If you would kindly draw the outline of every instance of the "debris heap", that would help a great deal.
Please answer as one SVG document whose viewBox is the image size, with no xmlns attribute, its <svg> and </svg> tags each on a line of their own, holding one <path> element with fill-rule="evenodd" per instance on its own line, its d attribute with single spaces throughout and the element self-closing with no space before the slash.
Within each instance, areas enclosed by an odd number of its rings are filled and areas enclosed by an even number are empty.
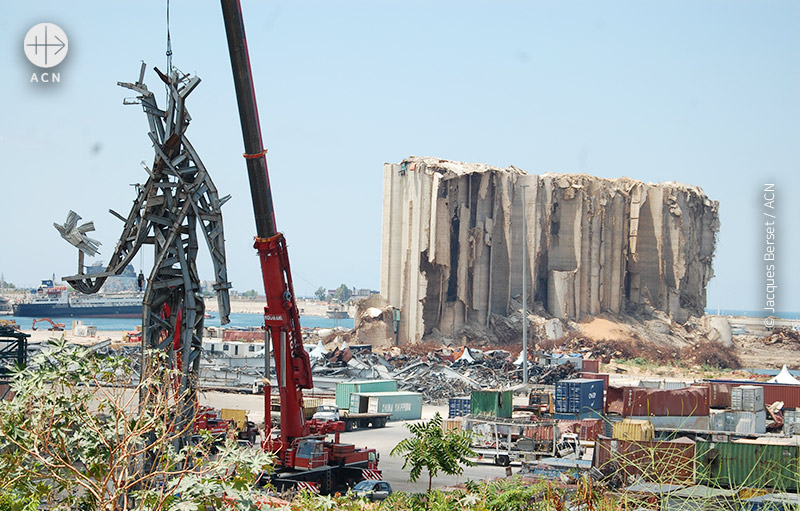
<svg viewBox="0 0 800 511">
<path fill-rule="evenodd" d="M 401 313 L 397 336 L 399 342 L 418 342 L 436 329 L 445 337 L 457 339 L 464 327 L 489 327 L 494 318 L 511 316 L 522 291 L 522 244 L 527 244 L 528 310 L 534 309 L 534 302 L 543 305 L 547 313 L 563 320 L 604 313 L 663 311 L 682 324 L 692 316 L 702 316 L 706 301 L 706 286 L 713 275 L 712 262 L 719 223 L 717 202 L 710 200 L 700 188 L 672 182 L 651 184 L 627 178 L 605 179 L 583 174 L 553 174 L 531 175 L 514 167 L 502 168 L 430 158 L 409 157 L 399 164 L 385 164 L 381 278 L 381 294 Z M 522 231 L 523 214 L 526 218 L 527 232 Z"/>
</svg>

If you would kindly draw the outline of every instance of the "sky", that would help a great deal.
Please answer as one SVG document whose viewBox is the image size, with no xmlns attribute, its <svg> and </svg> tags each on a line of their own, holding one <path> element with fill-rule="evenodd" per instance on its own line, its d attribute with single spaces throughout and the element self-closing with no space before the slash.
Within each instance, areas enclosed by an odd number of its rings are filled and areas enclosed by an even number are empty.
<svg viewBox="0 0 800 511">
<path fill-rule="evenodd" d="M 611 178 L 625 176 L 648 182 L 677 181 L 699 186 L 720 205 L 720 228 L 708 298 L 709 308 L 761 310 L 766 304 L 765 211 L 775 215 L 777 310 L 800 312 L 800 234 L 800 3 L 792 1 L 591 1 L 533 2 L 409 1 L 361 2 L 243 1 L 243 9 L 279 230 L 286 234 L 297 294 L 310 295 L 319 287 L 379 288 L 383 164 L 414 155 L 518 167 L 531 173 L 578 172 Z M 154 159 L 141 107 L 121 104 L 132 92 L 115 86 L 117 81 L 136 81 L 141 60 L 149 64 L 145 82 L 157 89 L 153 66 L 165 69 L 166 2 L 34 1 L 0 3 L 0 158 L 3 180 L 0 273 L 17 286 L 36 286 L 41 279 L 75 274 L 78 251 L 61 239 L 51 223 L 64 221 L 70 208 L 96 224 L 103 262 L 112 252 L 123 225 L 107 209 L 127 215 L 136 191 L 129 185 L 147 180 L 140 162 Z M 170 23 L 174 65 L 203 79 L 186 104 L 193 119 L 187 133 L 222 195 L 233 195 L 223 209 L 229 278 L 236 290 L 262 289 L 260 267 L 252 244 L 255 231 L 234 89 L 219 2 L 171 0 Z M 29 83 L 36 69 L 23 54 L 23 39 L 29 28 L 43 21 L 58 24 L 69 37 L 68 55 L 53 71 L 60 72 L 60 83 Z M 200 277 L 212 278 L 210 258 L 201 250 Z M 774 183 L 774 210 L 764 207 L 763 188 Z M 135 258 L 136 271 L 152 263 L 152 252 Z"/>
</svg>

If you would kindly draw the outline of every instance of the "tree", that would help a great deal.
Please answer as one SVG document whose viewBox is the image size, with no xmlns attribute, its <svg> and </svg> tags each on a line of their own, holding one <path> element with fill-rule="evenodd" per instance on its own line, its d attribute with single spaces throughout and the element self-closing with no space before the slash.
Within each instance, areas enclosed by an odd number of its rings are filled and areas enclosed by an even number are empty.
<svg viewBox="0 0 800 511">
<path fill-rule="evenodd" d="M 324 287 L 320 286 L 315 292 L 314 294 L 317 299 L 321 301 L 325 300 L 326 299 L 328 294 L 326 289 Z"/>
<path fill-rule="evenodd" d="M 392 456 L 398 455 L 406 457 L 402 469 L 411 468 L 409 479 L 412 483 L 417 481 L 423 469 L 428 470 L 429 480 L 428 492 L 430 492 L 432 485 L 432 480 L 440 471 L 449 475 L 459 475 L 463 473 L 463 465 L 470 466 L 476 465 L 468 458 L 478 456 L 471 449 L 471 436 L 467 431 L 455 430 L 444 434 L 442 428 L 442 418 L 438 411 L 429 422 L 414 423 L 405 425 L 413 435 L 400 441 L 391 451 Z"/>
<path fill-rule="evenodd" d="M 340 302 L 345 302 L 352 296 L 352 292 L 346 284 L 341 284 L 333 293 L 334 298 Z"/>
<path fill-rule="evenodd" d="M 253 482 L 271 462 L 271 455 L 239 447 L 231 439 L 213 455 L 214 440 L 206 431 L 199 440 L 180 445 L 185 432 L 176 429 L 176 406 L 180 401 L 169 379 L 180 373 L 170 369 L 165 355 L 149 352 L 147 358 L 159 367 L 140 372 L 149 375 L 139 382 L 132 360 L 120 356 L 100 357 L 83 348 L 67 345 L 63 338 L 50 342 L 49 350 L 33 357 L 27 369 L 17 369 L 11 388 L 16 394 L 12 400 L 0 402 L 0 471 L 4 476 L 0 482 L 0 494 L 34 496 L 50 504 L 50 509 L 86 509 L 110 511 L 125 509 L 200 509 L 207 504 L 219 509 L 226 500 L 230 509 L 250 510 L 260 494 L 253 490 Z M 143 403 L 139 401 L 140 390 L 145 390 Z"/>
<path fill-rule="evenodd" d="M 254 290 L 252 289 L 242 293 L 242 296 L 249 299 L 254 299 L 258 297 L 258 293 Z"/>
</svg>

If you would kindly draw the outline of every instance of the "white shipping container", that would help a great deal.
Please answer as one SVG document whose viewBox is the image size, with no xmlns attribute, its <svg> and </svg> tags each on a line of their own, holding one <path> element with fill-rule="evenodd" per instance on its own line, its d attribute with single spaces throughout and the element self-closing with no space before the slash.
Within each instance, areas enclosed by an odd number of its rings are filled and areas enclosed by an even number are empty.
<svg viewBox="0 0 800 511">
<path fill-rule="evenodd" d="M 656 430 L 678 430 L 701 431 L 710 431 L 710 416 L 689 416 L 685 417 L 681 416 L 632 416 L 628 419 L 641 420 L 649 420 L 653 425 Z"/>
<path fill-rule="evenodd" d="M 726 432 L 726 411 L 724 410 L 711 409 L 709 418 L 710 426 L 710 430 L 713 432 Z"/>
<path fill-rule="evenodd" d="M 749 385 L 745 386 L 733 387 L 731 393 L 731 409 L 737 411 L 747 411 L 756 412 L 765 410 L 764 401 L 764 388 L 760 386 L 754 386 Z"/>
<path fill-rule="evenodd" d="M 763 410 L 759 412 L 722 410 L 712 410 L 710 417 L 710 421 L 711 431 L 716 432 L 747 435 L 762 434 L 766 432 L 766 412 Z"/>
</svg>

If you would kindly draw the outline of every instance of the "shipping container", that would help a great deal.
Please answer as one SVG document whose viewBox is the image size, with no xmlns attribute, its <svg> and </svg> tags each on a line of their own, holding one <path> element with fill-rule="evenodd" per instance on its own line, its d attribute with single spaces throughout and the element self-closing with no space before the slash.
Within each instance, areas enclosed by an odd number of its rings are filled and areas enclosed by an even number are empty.
<svg viewBox="0 0 800 511">
<path fill-rule="evenodd" d="M 783 430 L 784 434 L 791 435 L 800 435 L 800 410 L 783 410 L 783 417 L 784 423 Z"/>
<path fill-rule="evenodd" d="M 742 502 L 742 511 L 795 511 L 800 509 L 800 495 L 793 493 L 772 493 L 744 499 Z"/>
<path fill-rule="evenodd" d="M 601 410 L 587 410 L 579 413 L 553 413 L 553 418 L 557 420 L 572 421 L 577 421 L 594 419 L 598 419 L 605 420 Z"/>
<path fill-rule="evenodd" d="M 784 409 L 795 409 L 800 408 L 800 385 L 783 384 L 760 382 L 756 382 L 748 380 L 730 380 L 719 379 L 715 380 L 709 380 L 709 382 L 715 383 L 725 383 L 735 387 L 743 385 L 752 385 L 764 387 L 764 405 L 768 406 L 775 402 L 780 401 L 784 403 Z"/>
<path fill-rule="evenodd" d="M 737 411 L 747 411 L 756 412 L 764 410 L 764 388 L 759 386 L 747 385 L 732 388 L 731 401 L 731 409 Z"/>
<path fill-rule="evenodd" d="M 624 410 L 624 390 L 629 387 L 622 387 L 610 385 L 606 389 L 606 413 L 611 414 L 622 414 Z"/>
<path fill-rule="evenodd" d="M 566 433 L 576 433 L 581 441 L 593 442 L 599 437 L 604 435 L 604 421 L 600 419 L 585 419 L 581 420 L 558 420 L 558 429 L 561 434 Z"/>
<path fill-rule="evenodd" d="M 304 417 L 309 420 L 317 410 L 318 407 L 323 403 L 323 399 L 321 398 L 303 397 L 303 405 Z"/>
<path fill-rule="evenodd" d="M 464 397 L 456 397 L 449 399 L 448 404 L 448 418 L 460 417 L 471 413 L 470 396 L 466 396 Z"/>
<path fill-rule="evenodd" d="M 662 503 L 661 511 L 730 511 L 740 509 L 739 497 L 737 490 L 731 489 L 724 489 L 714 488 L 702 485 L 696 485 L 669 493 L 665 497 Z"/>
<path fill-rule="evenodd" d="M 580 372 L 579 377 L 583 379 L 599 379 L 603 380 L 604 389 L 603 404 L 603 411 L 605 412 L 607 409 L 607 390 L 609 387 L 610 378 L 609 374 L 603 373 Z"/>
<path fill-rule="evenodd" d="M 416 420 L 421 418 L 422 402 L 422 393 L 408 392 L 399 391 L 392 392 L 351 393 L 350 413 L 388 413 L 392 414 L 388 421 L 409 420 Z"/>
<path fill-rule="evenodd" d="M 708 393 L 708 387 L 690 387 L 674 390 L 659 390 L 636 387 L 626 387 L 623 392 L 623 416 L 645 416 L 649 415 L 662 416 L 709 416 Z"/>
<path fill-rule="evenodd" d="M 708 399 L 710 408 L 726 409 L 731 407 L 731 395 L 732 387 L 730 384 L 718 382 L 704 382 L 695 384 L 692 386 L 707 387 L 708 389 Z"/>
<path fill-rule="evenodd" d="M 656 431 L 676 431 L 680 430 L 691 431 L 710 431 L 710 426 L 709 415 L 704 416 L 630 416 L 629 418 L 637 420 L 649 420 L 653 425 Z"/>
<path fill-rule="evenodd" d="M 604 384 L 603 380 L 599 379 L 580 379 L 562 380 L 557 382 L 555 390 L 555 409 L 556 413 L 582 413 L 594 410 L 603 410 Z"/>
<path fill-rule="evenodd" d="M 551 440 L 556 436 L 560 435 L 560 430 L 558 427 L 551 424 L 537 424 L 539 425 L 527 426 L 523 432 L 523 436 L 536 440 L 542 441 Z"/>
<path fill-rule="evenodd" d="M 758 488 L 773 488 L 779 491 L 796 490 L 798 486 L 798 474 L 800 474 L 800 460 L 798 456 L 798 446 L 731 442 L 722 443 L 716 442 L 697 442 L 697 472 L 698 482 L 733 488 L 747 487 Z"/>
<path fill-rule="evenodd" d="M 614 439 L 630 441 L 649 441 L 653 440 L 655 434 L 655 430 L 652 423 L 648 420 L 639 420 L 625 419 L 620 422 L 614 423 L 612 433 Z"/>
<path fill-rule="evenodd" d="M 599 373 L 600 363 L 599 359 L 583 359 L 582 364 L 581 371 L 589 373 Z"/>
<path fill-rule="evenodd" d="M 442 425 L 442 433 L 446 434 L 452 431 L 459 431 L 463 429 L 463 423 L 462 419 L 458 418 L 449 418 L 443 420 Z"/>
<path fill-rule="evenodd" d="M 513 410 L 513 390 L 475 390 L 471 392 L 470 409 L 472 415 L 487 415 L 504 418 L 511 418 Z"/>
<path fill-rule="evenodd" d="M 712 410 L 710 416 L 710 428 L 712 432 L 726 433 L 747 435 L 762 434 L 766 433 L 766 412 L 763 410 L 759 412 L 733 411 L 731 410 Z"/>
<path fill-rule="evenodd" d="M 336 387 L 336 403 L 339 408 L 347 410 L 350 406 L 350 394 L 354 392 L 358 393 L 375 392 L 392 392 L 397 391 L 397 382 L 394 380 L 361 380 L 362 381 L 339 382 Z"/>
<path fill-rule="evenodd" d="M 598 438 L 596 442 L 593 456 L 593 466 L 605 472 L 611 470 L 618 471 L 623 474 L 625 482 L 631 478 L 640 478 L 645 481 L 663 484 L 692 484 L 694 480 L 694 472 L 695 444 L 692 440 L 680 439 L 673 441 L 630 441 L 618 440 L 604 436 Z"/>
</svg>

